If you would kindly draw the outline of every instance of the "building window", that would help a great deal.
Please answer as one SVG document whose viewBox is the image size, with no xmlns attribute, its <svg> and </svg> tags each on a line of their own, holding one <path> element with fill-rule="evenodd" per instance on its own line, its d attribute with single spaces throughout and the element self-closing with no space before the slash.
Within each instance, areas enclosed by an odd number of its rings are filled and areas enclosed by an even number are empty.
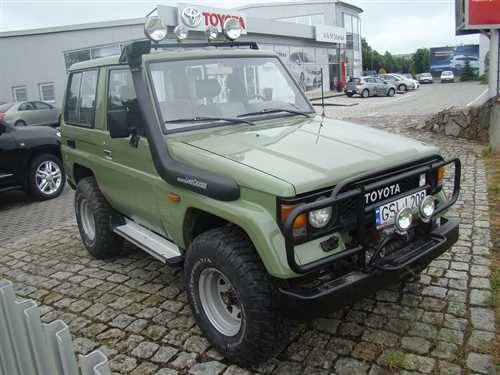
<svg viewBox="0 0 500 375">
<path fill-rule="evenodd" d="M 27 94 L 27 90 L 26 86 L 17 86 L 12 88 L 12 92 L 13 100 L 17 102 L 25 101 L 28 100 Z"/>
<path fill-rule="evenodd" d="M 90 54 L 90 49 L 86 49 L 69 52 L 64 54 L 66 69 L 68 69 L 74 64 L 79 62 L 86 61 L 91 59 Z"/>
<path fill-rule="evenodd" d="M 311 14 L 313 15 L 308 15 L 292 17 L 284 18 L 278 18 L 275 20 L 279 21 L 293 23 L 302 24 L 312 26 L 321 25 L 325 24 L 325 19 L 324 14 Z"/>
<path fill-rule="evenodd" d="M 40 100 L 44 102 L 55 102 L 55 88 L 53 83 L 42 83 L 44 84 L 39 84 L 39 88 Z"/>
<path fill-rule="evenodd" d="M 111 45 L 107 46 L 97 47 L 91 49 L 91 57 L 92 59 L 110 56 L 114 55 L 118 55 L 121 53 L 121 49 L 119 44 L 115 44 L 117 45 Z"/>
</svg>

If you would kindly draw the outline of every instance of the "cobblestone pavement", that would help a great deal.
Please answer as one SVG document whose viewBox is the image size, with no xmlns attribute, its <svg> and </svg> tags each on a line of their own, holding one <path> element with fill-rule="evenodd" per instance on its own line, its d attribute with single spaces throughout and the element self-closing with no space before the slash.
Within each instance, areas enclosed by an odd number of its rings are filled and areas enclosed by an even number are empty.
<svg viewBox="0 0 500 375">
<path fill-rule="evenodd" d="M 61 195 L 57 198 L 52 200 L 39 202 L 35 200 L 23 192 L 19 191 L 13 191 L 6 193 L 0 194 L 0 242 L 4 243 L 48 228 L 52 228 L 66 222 L 74 222 L 73 193 L 72 189 L 67 185 Z"/>
<path fill-rule="evenodd" d="M 19 296 L 35 299 L 41 306 L 43 321 L 62 319 L 70 326 L 78 353 L 85 353 L 100 347 L 111 359 L 111 367 L 115 374 L 248 374 L 252 372 L 271 374 L 367 374 L 372 375 L 395 374 L 443 374 L 495 374 L 494 360 L 491 354 L 495 330 L 495 316 L 487 301 L 491 293 L 489 249 L 491 245 L 485 170 L 481 155 L 482 147 L 470 142 L 395 127 L 391 129 L 441 146 L 447 156 L 460 156 L 463 164 L 463 191 L 454 213 L 461 221 L 460 240 L 453 248 L 431 264 L 416 281 L 391 287 L 327 317 L 306 323 L 294 323 L 293 334 L 287 349 L 276 358 L 252 371 L 243 370 L 229 363 L 213 350 L 195 325 L 184 290 L 181 270 L 173 270 L 132 247 L 127 247 L 122 258 L 107 261 L 95 260 L 83 249 L 75 224 L 66 224 L 0 246 L 0 277 L 14 281 Z M 393 126 L 395 121 L 371 117 L 368 121 L 380 126 Z"/>
</svg>

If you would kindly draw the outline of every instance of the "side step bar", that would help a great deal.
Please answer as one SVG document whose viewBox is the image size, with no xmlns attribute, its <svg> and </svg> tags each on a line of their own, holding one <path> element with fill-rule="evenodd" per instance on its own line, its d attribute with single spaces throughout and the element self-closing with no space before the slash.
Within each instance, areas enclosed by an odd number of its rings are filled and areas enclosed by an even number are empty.
<svg viewBox="0 0 500 375">
<path fill-rule="evenodd" d="M 177 246 L 173 242 L 169 241 L 155 233 L 144 227 L 126 218 L 123 218 L 124 224 L 118 225 L 113 228 L 114 232 L 140 248 L 162 262 L 171 265 L 180 265 L 183 261 L 183 256 Z"/>
</svg>

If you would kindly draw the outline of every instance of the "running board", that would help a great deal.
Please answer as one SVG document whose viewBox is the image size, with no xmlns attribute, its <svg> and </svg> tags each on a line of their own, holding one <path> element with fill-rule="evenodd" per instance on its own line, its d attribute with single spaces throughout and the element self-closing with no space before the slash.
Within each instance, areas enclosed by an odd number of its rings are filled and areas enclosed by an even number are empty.
<svg viewBox="0 0 500 375">
<path fill-rule="evenodd" d="M 123 218 L 125 224 L 119 225 L 114 227 L 114 232 L 140 248 L 162 262 L 172 265 L 178 265 L 183 262 L 183 257 L 178 247 L 172 242 L 165 239 L 157 234 L 142 226 L 126 218 Z"/>
</svg>

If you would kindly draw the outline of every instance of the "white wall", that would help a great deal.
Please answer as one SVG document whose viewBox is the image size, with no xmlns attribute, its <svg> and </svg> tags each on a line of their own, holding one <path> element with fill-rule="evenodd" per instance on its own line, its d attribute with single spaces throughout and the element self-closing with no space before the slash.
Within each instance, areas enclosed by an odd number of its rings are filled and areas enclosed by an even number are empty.
<svg viewBox="0 0 500 375">
<path fill-rule="evenodd" d="M 480 75 L 484 74 L 485 70 L 485 59 L 486 55 L 489 50 L 490 44 L 489 38 L 481 34 L 479 38 L 480 52 L 479 50 L 480 58 L 480 69 L 479 73 Z"/>
</svg>

